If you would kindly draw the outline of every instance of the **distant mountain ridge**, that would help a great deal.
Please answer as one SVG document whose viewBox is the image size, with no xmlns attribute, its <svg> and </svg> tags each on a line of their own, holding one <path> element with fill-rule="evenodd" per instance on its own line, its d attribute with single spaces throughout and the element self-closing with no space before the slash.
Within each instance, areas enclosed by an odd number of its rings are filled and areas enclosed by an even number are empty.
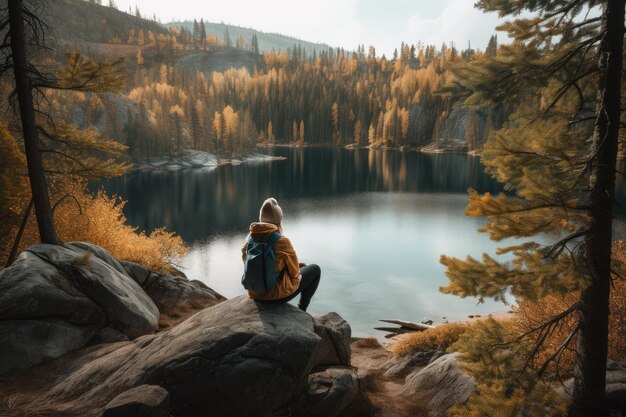
<svg viewBox="0 0 626 417">
<path fill-rule="evenodd" d="M 307 54 L 311 54 L 315 49 L 318 53 L 321 51 L 325 51 L 333 47 L 327 44 L 312 42 L 303 40 L 293 37 L 276 33 L 268 33 L 249 28 L 222 23 L 214 23 L 204 21 L 207 34 L 211 34 L 220 39 L 224 39 L 225 30 L 228 29 L 229 35 L 234 45 L 238 36 L 243 36 L 246 43 L 249 43 L 253 35 L 257 36 L 260 53 L 271 51 L 273 49 L 277 51 L 285 51 L 289 48 L 293 48 L 294 45 L 300 45 L 306 49 Z M 169 28 L 178 28 L 183 27 L 188 30 L 193 30 L 193 21 L 175 21 L 164 24 Z"/>
<path fill-rule="evenodd" d="M 72 41 L 96 43 L 107 43 L 118 37 L 123 43 L 128 37 L 130 28 L 137 33 L 141 29 L 157 34 L 167 34 L 170 28 L 183 28 L 193 31 L 193 21 L 176 21 L 163 24 L 151 20 L 143 19 L 114 8 L 88 1 L 80 0 L 46 0 L 42 9 L 42 17 L 54 30 L 56 36 L 65 41 Z M 260 53 L 276 50 L 284 51 L 299 44 L 309 55 L 314 51 L 325 51 L 333 47 L 327 44 L 308 41 L 289 36 L 276 33 L 268 33 L 255 29 L 222 23 L 205 22 L 206 32 L 222 40 L 227 29 L 234 46 L 239 36 L 243 36 L 245 43 L 249 44 L 253 36 L 256 34 Z"/>
</svg>

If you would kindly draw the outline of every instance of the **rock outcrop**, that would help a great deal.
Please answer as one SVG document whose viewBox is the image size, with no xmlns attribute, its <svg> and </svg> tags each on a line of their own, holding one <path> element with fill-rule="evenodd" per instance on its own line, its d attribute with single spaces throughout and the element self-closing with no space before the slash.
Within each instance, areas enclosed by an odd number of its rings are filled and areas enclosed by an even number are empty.
<svg viewBox="0 0 626 417">
<path fill-rule="evenodd" d="M 72 414 L 89 416 L 101 413 L 106 404 L 122 392 L 141 385 L 159 385 L 169 392 L 172 416 L 196 416 L 217 415 L 227 417 L 298 415 L 309 415 L 316 410 L 325 410 L 325 416 L 335 416 L 355 397 L 356 375 L 353 369 L 338 362 L 349 358 L 350 331 L 345 321 L 335 315 L 315 319 L 291 305 L 256 302 L 243 295 L 201 311 L 175 327 L 157 334 L 143 336 L 131 341 L 90 348 L 35 369 L 25 376 L 21 384 L 40 379 L 42 374 L 51 376 L 38 390 L 20 396 L 26 405 L 36 402 L 40 412 L 49 413 L 72 410 Z M 335 353 L 322 356 L 317 354 L 327 342 L 320 335 L 335 335 Z M 334 363 L 327 363 L 331 357 L 340 358 Z M 321 360 L 325 366 L 318 369 Z"/>
<path fill-rule="evenodd" d="M 54 359 L 88 344 L 128 340 L 158 331 L 161 313 L 159 309 L 163 309 L 166 321 L 173 316 L 178 317 L 222 301 L 223 297 L 201 284 L 178 277 L 174 279 L 148 271 L 135 264 L 121 263 L 103 249 L 94 245 L 78 242 L 62 246 L 41 244 L 31 247 L 20 255 L 12 266 L 0 271 L 0 337 L 4 341 L 0 346 L 0 374 L 23 369 Z M 147 274 L 147 279 L 142 281 L 142 274 Z"/>
<path fill-rule="evenodd" d="M 196 312 L 225 300 L 225 298 L 200 281 L 194 280 L 188 280 L 184 274 L 180 273 L 173 275 L 151 271 L 135 263 L 122 261 L 121 264 L 129 275 L 135 280 L 154 302 L 160 312 L 159 327 L 164 328 L 171 327 Z"/>
<path fill-rule="evenodd" d="M 321 341 L 320 346 L 317 352 L 316 366 L 333 365 L 343 365 L 350 366 L 351 352 L 350 346 L 351 338 L 351 329 L 348 323 L 336 313 L 333 312 L 314 317 L 314 329 L 316 334 L 321 337 Z"/>
<path fill-rule="evenodd" d="M 305 396 L 299 415 L 301 417 L 322 417 L 337 416 L 356 399 L 359 387 L 356 369 L 349 367 L 331 367 L 312 374 L 308 376 L 307 385 L 308 385 Z"/>
<path fill-rule="evenodd" d="M 118 261 L 102 248 L 84 243 L 72 243 L 61 246 L 37 245 L 22 253 L 11 267 L 0 272 L 0 392 L 12 398 L 11 403 L 0 401 L 0 415 L 32 414 L 94 417 L 153 416 L 283 416 L 338 416 L 357 396 L 358 384 L 356 370 L 350 366 L 350 326 L 337 313 L 328 313 L 314 318 L 290 304 L 262 303 L 243 296 L 228 301 L 199 281 L 189 281 L 181 272 L 170 275 L 150 271 L 135 263 Z"/>
<path fill-rule="evenodd" d="M 458 367 L 458 353 L 452 353 L 441 356 L 422 369 L 418 369 L 406 377 L 403 389 L 403 394 L 412 396 L 417 399 L 424 402 L 429 411 L 429 417 L 447 417 L 447 411 L 451 406 L 464 403 L 476 390 L 476 383 Z"/>
</svg>

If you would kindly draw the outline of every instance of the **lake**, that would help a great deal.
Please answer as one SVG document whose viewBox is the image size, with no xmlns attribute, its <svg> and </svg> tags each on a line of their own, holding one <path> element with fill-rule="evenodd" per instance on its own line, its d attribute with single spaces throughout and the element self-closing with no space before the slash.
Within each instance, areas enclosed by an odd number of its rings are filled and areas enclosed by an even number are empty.
<svg viewBox="0 0 626 417">
<path fill-rule="evenodd" d="M 284 234 L 290 238 L 301 261 L 320 264 L 322 271 L 322 280 L 309 309 L 311 315 L 335 310 L 351 324 L 354 336 L 383 335 L 372 328 L 381 325 L 378 319 L 431 320 L 438 322 L 466 319 L 467 315 L 507 311 L 507 307 L 491 301 L 479 305 L 475 299 L 464 299 L 439 293 L 438 288 L 447 282 L 443 268 L 438 261 L 441 254 L 459 256 L 481 256 L 483 252 L 494 254 L 497 244 L 476 230 L 483 221 L 464 216 L 468 188 L 472 187 L 481 192 L 499 192 L 502 188 L 484 173 L 478 157 L 456 154 L 422 154 L 385 150 L 308 148 L 298 149 L 269 149 L 270 154 L 287 157 L 284 161 L 254 162 L 236 166 L 228 165 L 206 170 L 187 170 L 130 174 L 105 183 L 105 190 L 128 201 L 124 211 L 130 224 L 147 231 L 163 226 L 179 234 L 191 248 L 183 263 L 184 271 L 190 279 L 198 279 L 229 298 L 245 293 L 239 281 L 242 274 L 241 248 L 250 222 L 257 220 L 260 205 L 266 197 L 276 197 L 284 212 Z"/>
</svg>

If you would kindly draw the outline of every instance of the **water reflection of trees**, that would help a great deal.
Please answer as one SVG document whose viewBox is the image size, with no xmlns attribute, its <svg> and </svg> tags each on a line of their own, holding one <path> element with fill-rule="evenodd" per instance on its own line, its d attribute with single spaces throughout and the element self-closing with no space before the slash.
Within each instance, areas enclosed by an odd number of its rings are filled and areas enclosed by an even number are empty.
<svg viewBox="0 0 626 417">
<path fill-rule="evenodd" d="M 108 182 L 105 188 L 128 201 L 125 211 L 130 223 L 147 230 L 164 225 L 177 232 L 188 242 L 204 239 L 216 234 L 245 229 L 258 215 L 258 206 L 265 197 L 274 196 L 280 200 L 318 199 L 367 192 L 432 193 L 465 193 L 470 186 L 483 191 L 497 192 L 501 188 L 484 174 L 478 158 L 457 154 L 431 155 L 382 150 L 290 149 L 275 149 L 274 153 L 287 156 L 285 161 L 251 163 L 237 166 L 225 166 L 211 170 L 192 170 L 133 174 Z"/>
</svg>

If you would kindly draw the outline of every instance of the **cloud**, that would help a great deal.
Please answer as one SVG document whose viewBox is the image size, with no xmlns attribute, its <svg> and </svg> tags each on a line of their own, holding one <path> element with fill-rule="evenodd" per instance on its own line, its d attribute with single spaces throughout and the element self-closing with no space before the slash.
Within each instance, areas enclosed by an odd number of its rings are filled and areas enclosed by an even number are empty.
<svg viewBox="0 0 626 417">
<path fill-rule="evenodd" d="M 211 22 L 220 22 L 257 29 L 266 32 L 275 32 L 309 41 L 327 43 L 334 46 L 358 45 L 361 24 L 356 15 L 357 0 L 320 0 L 312 1 L 270 0 L 260 1 L 238 0 L 181 1 L 161 0 L 143 1 L 121 0 L 117 2 L 121 10 L 127 10 L 131 4 L 134 12 L 135 3 L 138 3 L 141 12 L 148 16 L 155 13 L 165 22 L 172 20 L 204 19 Z"/>
<path fill-rule="evenodd" d="M 162 21 L 200 19 L 212 22 L 222 22 L 252 28 L 266 32 L 275 32 L 314 42 L 320 42 L 354 51 L 359 44 L 375 46 L 379 54 L 385 53 L 389 57 L 402 41 L 415 44 L 419 41 L 440 46 L 442 42 L 454 42 L 460 48 L 465 48 L 469 38 L 474 48 L 484 49 L 498 22 L 497 16 L 493 14 L 486 15 L 473 7 L 474 0 L 389 0 L 382 2 L 378 0 L 267 0 L 261 1 L 239 0 L 208 0 L 202 1 L 180 0 L 117 0 L 120 9 L 125 11 L 137 4 L 144 15 L 151 16 L 155 13 Z"/>
<path fill-rule="evenodd" d="M 485 49 L 490 36 L 496 33 L 495 27 L 501 22 L 497 15 L 492 13 L 486 14 L 474 8 L 473 1 L 465 0 L 447 0 L 443 9 L 439 15 L 434 17 L 425 17 L 418 13 L 410 16 L 407 20 L 407 31 L 412 43 L 419 41 L 428 44 L 433 44 L 439 47 L 444 41 L 449 45 L 452 41 L 460 49 L 466 47 L 469 39 L 472 43 L 473 48 Z"/>
</svg>

